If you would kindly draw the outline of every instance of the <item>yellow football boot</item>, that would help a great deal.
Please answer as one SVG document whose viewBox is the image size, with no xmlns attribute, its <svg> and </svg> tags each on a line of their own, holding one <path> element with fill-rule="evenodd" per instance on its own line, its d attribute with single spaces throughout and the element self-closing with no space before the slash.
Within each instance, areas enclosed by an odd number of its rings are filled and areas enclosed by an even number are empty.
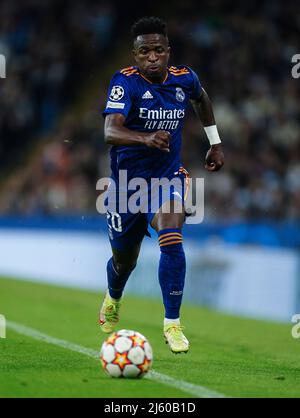
<svg viewBox="0 0 300 418">
<path fill-rule="evenodd" d="M 112 298 L 110 296 L 108 291 L 107 291 L 101 308 L 99 321 L 100 327 L 103 332 L 108 334 L 113 332 L 115 327 L 119 320 L 119 312 L 121 304 L 120 300 L 116 300 Z"/>
<path fill-rule="evenodd" d="M 180 353 L 184 352 L 187 353 L 189 349 L 189 342 L 183 333 L 183 329 L 185 328 L 180 325 L 171 323 L 169 324 L 164 326 L 164 335 L 166 342 L 169 346 L 171 351 L 174 353 Z"/>
</svg>

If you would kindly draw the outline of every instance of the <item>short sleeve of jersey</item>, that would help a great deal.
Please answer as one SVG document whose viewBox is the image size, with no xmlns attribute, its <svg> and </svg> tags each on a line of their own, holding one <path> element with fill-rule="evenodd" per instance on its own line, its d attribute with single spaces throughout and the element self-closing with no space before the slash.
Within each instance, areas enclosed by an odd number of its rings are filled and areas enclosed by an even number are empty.
<svg viewBox="0 0 300 418">
<path fill-rule="evenodd" d="M 197 75 L 193 70 L 189 68 L 189 70 L 191 74 L 192 82 L 191 86 L 190 99 L 196 99 L 200 97 L 201 96 L 202 88 L 200 81 Z"/>
<path fill-rule="evenodd" d="M 119 72 L 117 72 L 111 80 L 108 92 L 106 107 L 103 113 L 104 116 L 108 114 L 120 113 L 127 117 L 131 107 L 132 103 L 130 91 L 130 87 L 125 75 L 124 75 Z"/>
</svg>

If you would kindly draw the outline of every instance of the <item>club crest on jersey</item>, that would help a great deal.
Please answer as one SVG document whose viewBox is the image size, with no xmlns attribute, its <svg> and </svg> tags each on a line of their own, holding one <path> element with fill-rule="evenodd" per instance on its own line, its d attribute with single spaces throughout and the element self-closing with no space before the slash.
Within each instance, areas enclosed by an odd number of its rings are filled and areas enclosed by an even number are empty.
<svg viewBox="0 0 300 418">
<path fill-rule="evenodd" d="M 178 87 L 176 89 L 176 99 L 181 102 L 183 102 L 185 99 L 185 94 L 182 88 Z"/>
<path fill-rule="evenodd" d="M 123 98 L 124 94 L 124 90 L 122 86 L 113 86 L 110 95 L 110 99 L 114 101 L 117 101 Z"/>
</svg>

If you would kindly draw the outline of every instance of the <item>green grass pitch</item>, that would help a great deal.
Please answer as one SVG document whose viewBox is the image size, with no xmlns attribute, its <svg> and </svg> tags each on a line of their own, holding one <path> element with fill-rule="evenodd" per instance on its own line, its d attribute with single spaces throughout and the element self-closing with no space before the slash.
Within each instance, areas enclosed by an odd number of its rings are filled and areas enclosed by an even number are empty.
<svg viewBox="0 0 300 418">
<path fill-rule="evenodd" d="M 176 356 L 170 352 L 162 337 L 162 325 L 163 311 L 161 302 L 125 296 L 122 308 L 119 328 L 133 329 L 142 333 L 149 339 L 154 351 L 154 371 L 195 384 L 200 385 L 229 397 L 300 397 L 300 340 L 294 340 L 291 336 L 291 326 L 228 316 L 197 307 L 184 304 L 182 311 L 182 317 L 191 346 L 190 353 Z M 129 380 L 125 379 L 112 379 L 105 375 L 101 368 L 100 361 L 65 349 L 26 337 L 8 329 L 6 339 L 0 339 L 0 397 L 162 397 L 193 397 L 188 393 L 148 379 Z M 99 350 L 104 338 L 97 326 L 98 308 L 103 296 L 92 292 L 63 288 L 2 278 L 0 282 L 0 314 L 4 314 L 7 320 L 28 326 L 53 337 L 69 341 L 94 350 Z"/>
</svg>

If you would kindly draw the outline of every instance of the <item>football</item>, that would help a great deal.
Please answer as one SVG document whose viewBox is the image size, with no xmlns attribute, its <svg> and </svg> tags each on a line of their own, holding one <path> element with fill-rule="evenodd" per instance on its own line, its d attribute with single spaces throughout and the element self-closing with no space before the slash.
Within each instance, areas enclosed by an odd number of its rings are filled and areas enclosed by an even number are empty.
<svg viewBox="0 0 300 418">
<path fill-rule="evenodd" d="M 101 348 L 100 355 L 101 362 L 104 370 L 111 377 L 139 378 L 145 375 L 151 368 L 153 358 L 153 354 L 151 346 L 147 339 L 143 335 L 138 332 L 130 330 L 121 330 L 113 333 L 105 340 Z"/>
</svg>

